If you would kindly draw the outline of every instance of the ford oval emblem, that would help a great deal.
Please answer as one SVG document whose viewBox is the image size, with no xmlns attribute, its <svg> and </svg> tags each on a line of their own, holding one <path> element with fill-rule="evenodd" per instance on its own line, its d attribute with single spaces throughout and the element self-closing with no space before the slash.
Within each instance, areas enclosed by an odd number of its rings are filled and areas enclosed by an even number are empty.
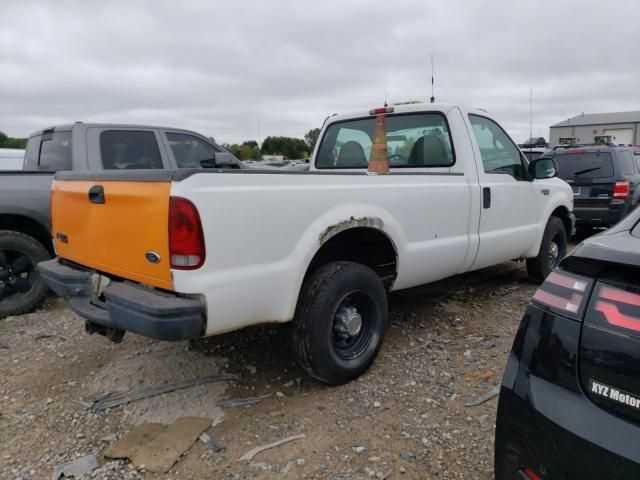
<svg viewBox="0 0 640 480">
<path fill-rule="evenodd" d="M 147 260 L 151 263 L 155 264 L 159 263 L 161 259 L 159 254 L 153 251 L 145 252 L 145 256 Z"/>
</svg>

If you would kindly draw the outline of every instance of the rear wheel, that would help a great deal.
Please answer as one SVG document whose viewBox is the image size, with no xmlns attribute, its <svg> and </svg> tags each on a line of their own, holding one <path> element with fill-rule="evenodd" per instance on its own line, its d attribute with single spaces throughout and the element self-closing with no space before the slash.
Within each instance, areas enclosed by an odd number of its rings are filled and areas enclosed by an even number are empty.
<svg viewBox="0 0 640 480">
<path fill-rule="evenodd" d="M 566 255 L 567 251 L 567 235 L 562 221 L 559 217 L 552 216 L 547 223 L 540 247 L 538 257 L 527 259 L 527 268 L 530 279 L 537 283 L 542 283 L 544 280 Z"/>
<path fill-rule="evenodd" d="M 17 315 L 27 313 L 37 307 L 43 300 L 48 290 L 45 283 L 38 273 L 36 266 L 39 262 L 50 258 L 48 251 L 40 242 L 27 235 L 12 231 L 0 230 L 0 319 L 12 315 Z"/>
<path fill-rule="evenodd" d="M 373 270 L 363 265 L 351 262 L 332 262 L 315 271 L 304 284 L 298 304 L 293 326 L 293 349 L 299 363 L 311 376 L 330 384 L 342 384 L 358 377 L 368 369 L 380 350 L 387 322 L 388 310 L 386 291 L 380 279 Z"/>
</svg>

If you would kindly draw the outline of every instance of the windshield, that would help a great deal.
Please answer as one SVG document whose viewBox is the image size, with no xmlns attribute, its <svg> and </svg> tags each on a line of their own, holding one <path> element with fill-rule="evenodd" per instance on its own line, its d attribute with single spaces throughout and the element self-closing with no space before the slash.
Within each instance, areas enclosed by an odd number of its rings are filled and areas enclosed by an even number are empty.
<svg viewBox="0 0 640 480">
<path fill-rule="evenodd" d="M 572 153 L 557 155 L 555 157 L 558 170 L 558 177 L 565 179 L 576 179 L 574 178 L 584 179 L 605 178 L 613 176 L 613 165 L 611 153 L 607 152 L 585 152 L 576 154 Z"/>
</svg>

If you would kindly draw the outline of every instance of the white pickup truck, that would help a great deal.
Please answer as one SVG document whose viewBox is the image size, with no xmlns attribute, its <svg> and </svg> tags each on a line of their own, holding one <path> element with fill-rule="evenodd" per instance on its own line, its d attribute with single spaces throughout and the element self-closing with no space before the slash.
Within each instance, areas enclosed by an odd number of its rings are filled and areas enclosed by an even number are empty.
<svg viewBox="0 0 640 480">
<path fill-rule="evenodd" d="M 572 189 L 555 175 L 555 161 L 544 158 L 528 163 L 508 134 L 483 111 L 447 104 L 412 104 L 330 117 L 324 125 L 308 171 L 206 169 L 158 170 L 129 170 L 109 172 L 58 172 L 52 190 L 52 236 L 58 258 L 39 264 L 40 272 L 52 289 L 69 300 L 73 309 L 86 319 L 86 328 L 120 342 L 125 330 L 168 341 L 209 336 L 255 324 L 293 321 L 293 343 L 298 362 L 313 376 L 332 385 L 346 382 L 365 372 L 381 348 L 388 317 L 387 292 L 407 288 L 514 259 L 526 259 L 530 275 L 540 282 L 565 253 L 574 226 Z M 171 149 L 164 149 L 161 155 L 172 155 Z"/>
</svg>

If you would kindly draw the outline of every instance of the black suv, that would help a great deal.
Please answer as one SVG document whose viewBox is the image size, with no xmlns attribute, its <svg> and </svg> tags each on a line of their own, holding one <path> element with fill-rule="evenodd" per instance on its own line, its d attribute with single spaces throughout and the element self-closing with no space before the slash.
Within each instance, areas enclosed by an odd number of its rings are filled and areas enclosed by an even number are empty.
<svg viewBox="0 0 640 480">
<path fill-rule="evenodd" d="M 583 242 L 552 272 L 534 295 L 522 318 L 504 373 L 498 406 L 495 447 L 495 478 L 531 480 L 572 479 L 640 479 L 640 207 L 616 226 Z"/>
<path fill-rule="evenodd" d="M 544 156 L 553 158 L 557 166 L 557 176 L 568 182 L 572 186 L 574 193 L 574 211 L 578 226 L 612 226 L 627 215 L 636 205 L 640 197 L 640 152 L 633 147 L 595 146 L 580 146 L 580 147 L 564 149 L 560 148 L 546 152 Z"/>
</svg>

